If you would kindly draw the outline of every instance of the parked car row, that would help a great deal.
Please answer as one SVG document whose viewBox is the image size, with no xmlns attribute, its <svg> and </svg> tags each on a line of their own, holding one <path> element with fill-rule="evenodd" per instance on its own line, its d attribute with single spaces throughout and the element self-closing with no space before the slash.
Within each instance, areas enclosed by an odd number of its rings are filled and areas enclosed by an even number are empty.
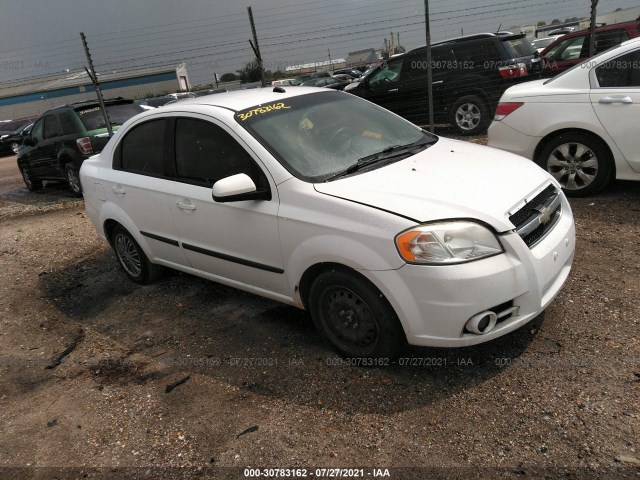
<svg viewBox="0 0 640 480">
<path fill-rule="evenodd" d="M 7 155 L 13 153 L 17 153 L 18 147 L 21 145 L 25 135 L 25 132 L 37 117 L 28 117 L 24 118 L 0 123 L 0 155 Z"/>
</svg>

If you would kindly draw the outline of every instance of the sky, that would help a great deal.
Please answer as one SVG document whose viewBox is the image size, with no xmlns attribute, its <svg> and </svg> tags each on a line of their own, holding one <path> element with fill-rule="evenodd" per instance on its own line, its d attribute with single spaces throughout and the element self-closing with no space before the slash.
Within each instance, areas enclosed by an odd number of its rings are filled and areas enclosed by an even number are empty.
<svg viewBox="0 0 640 480">
<path fill-rule="evenodd" d="M 192 85 L 212 82 L 213 74 L 233 72 L 255 58 L 248 41 L 252 36 L 246 6 L 252 7 L 262 54 L 267 70 L 283 70 L 287 66 L 333 58 L 345 58 L 349 52 L 367 48 L 381 48 L 392 31 L 400 34 L 400 43 L 408 49 L 425 44 L 424 0 L 248 0 L 244 3 L 229 0 L 0 0 L 0 97 L 3 87 L 17 83 L 34 83 L 51 74 L 82 69 L 87 64 L 78 32 L 85 32 L 97 71 L 131 71 L 144 66 L 156 66 L 186 62 Z M 433 41 L 457 36 L 508 28 L 512 26 L 589 15 L 591 0 L 429 0 Z M 639 0 L 600 0 L 598 9 L 601 13 L 640 5 Z"/>
</svg>

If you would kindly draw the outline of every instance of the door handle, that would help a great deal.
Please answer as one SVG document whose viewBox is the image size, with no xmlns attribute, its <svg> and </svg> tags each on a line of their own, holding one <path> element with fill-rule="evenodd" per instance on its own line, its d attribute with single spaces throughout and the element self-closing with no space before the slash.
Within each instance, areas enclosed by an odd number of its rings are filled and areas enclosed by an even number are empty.
<svg viewBox="0 0 640 480">
<path fill-rule="evenodd" d="M 185 210 L 196 210 L 196 206 L 192 204 L 185 203 L 181 201 L 177 201 L 176 204 L 178 208 Z"/>
<path fill-rule="evenodd" d="M 626 97 L 604 97 L 599 100 L 599 103 L 604 104 L 632 104 L 633 100 L 628 96 L 624 96 Z"/>
<path fill-rule="evenodd" d="M 112 190 L 115 194 L 124 195 L 126 192 L 124 188 L 120 185 L 114 185 L 112 188 Z"/>
<path fill-rule="evenodd" d="M 388 92 L 396 92 L 400 89 L 397 88 L 392 89 L 388 90 Z"/>
<path fill-rule="evenodd" d="M 438 81 L 435 81 L 431 83 L 434 85 L 436 85 L 444 83 L 444 81 L 442 80 Z"/>
</svg>

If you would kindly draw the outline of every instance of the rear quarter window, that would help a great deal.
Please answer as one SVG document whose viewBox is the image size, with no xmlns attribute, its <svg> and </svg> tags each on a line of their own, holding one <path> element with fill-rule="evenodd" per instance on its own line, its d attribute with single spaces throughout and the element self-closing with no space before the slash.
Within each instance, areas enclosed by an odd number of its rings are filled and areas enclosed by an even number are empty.
<svg viewBox="0 0 640 480">
<path fill-rule="evenodd" d="M 529 41 L 525 38 L 516 39 L 506 40 L 502 41 L 502 45 L 506 50 L 510 58 L 517 58 L 529 56 L 534 55 L 535 49 Z"/>
<path fill-rule="evenodd" d="M 475 67 L 482 66 L 488 62 L 500 59 L 500 54 L 494 42 L 492 41 L 484 41 L 480 42 L 473 42 L 452 46 L 452 50 L 456 61 L 463 66 L 470 66 Z"/>
<path fill-rule="evenodd" d="M 134 116 L 144 111 L 142 107 L 134 103 L 127 104 L 107 105 L 106 108 L 111 125 L 121 125 Z M 99 106 L 89 107 L 75 110 L 86 130 L 90 131 L 102 128 L 106 128 L 106 122 Z"/>
</svg>

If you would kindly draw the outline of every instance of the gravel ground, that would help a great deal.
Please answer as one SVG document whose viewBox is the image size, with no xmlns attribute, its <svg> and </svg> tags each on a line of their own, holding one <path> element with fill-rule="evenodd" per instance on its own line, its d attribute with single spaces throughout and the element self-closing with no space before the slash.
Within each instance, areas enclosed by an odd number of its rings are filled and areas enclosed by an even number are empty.
<svg viewBox="0 0 640 480">
<path fill-rule="evenodd" d="M 373 476 L 375 468 L 390 468 L 390 478 L 637 478 L 640 474 L 640 352 L 638 336 L 640 324 L 640 190 L 638 184 L 619 182 L 595 198 L 572 200 L 578 235 L 577 254 L 572 275 L 543 318 L 489 344 L 457 350 L 409 348 L 403 356 L 414 364 L 368 369 L 341 364 L 326 341 L 317 336 L 306 312 L 174 271 L 153 285 L 141 287 L 126 280 L 109 248 L 99 241 L 79 202 L 55 184 L 37 193 L 25 192 L 14 172 L 3 171 L 0 195 L 0 356 L 0 474 L 1 478 L 243 478 L 243 467 L 305 468 L 308 476 L 329 476 L 316 467 L 363 468 L 363 476 Z"/>
</svg>

